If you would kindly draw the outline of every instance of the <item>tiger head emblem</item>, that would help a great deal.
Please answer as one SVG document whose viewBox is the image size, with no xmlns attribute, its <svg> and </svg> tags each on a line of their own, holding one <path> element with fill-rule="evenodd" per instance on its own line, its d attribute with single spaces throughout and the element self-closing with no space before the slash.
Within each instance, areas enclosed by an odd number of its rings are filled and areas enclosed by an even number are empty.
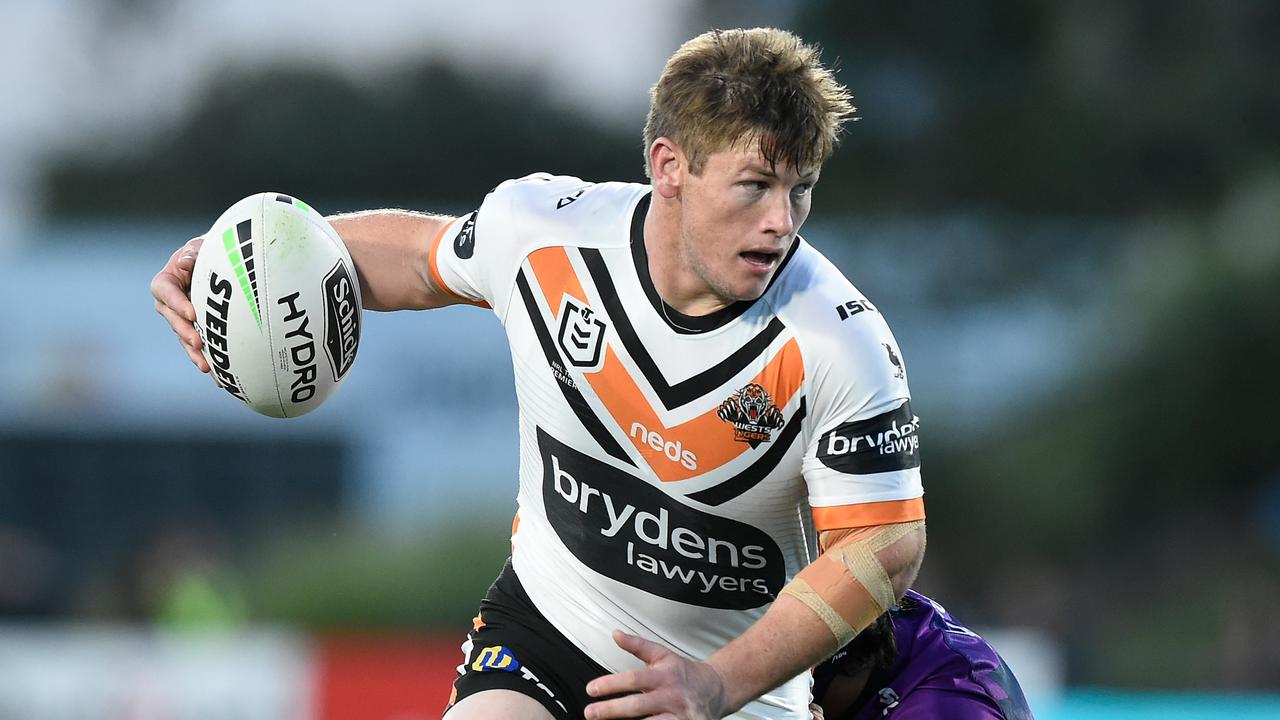
<svg viewBox="0 0 1280 720">
<path fill-rule="evenodd" d="M 760 385 L 753 383 L 744 387 L 738 394 L 739 404 L 751 423 L 756 424 L 766 413 L 770 409 L 774 409 L 769 394 Z"/>
<path fill-rule="evenodd" d="M 754 447 L 761 443 L 771 440 L 772 432 L 784 424 L 782 413 L 776 406 L 767 390 L 757 383 L 750 383 L 737 391 L 720 405 L 717 416 L 735 426 L 735 440 L 749 443 Z"/>
</svg>

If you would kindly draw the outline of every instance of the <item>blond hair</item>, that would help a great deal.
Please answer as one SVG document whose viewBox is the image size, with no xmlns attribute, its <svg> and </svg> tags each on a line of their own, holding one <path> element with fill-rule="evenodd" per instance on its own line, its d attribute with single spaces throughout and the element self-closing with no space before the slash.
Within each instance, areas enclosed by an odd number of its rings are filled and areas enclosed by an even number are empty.
<svg viewBox="0 0 1280 720">
<path fill-rule="evenodd" d="M 788 31 L 772 28 L 713 30 L 687 41 L 672 55 L 650 93 L 651 103 L 644 133 L 646 152 L 646 174 L 652 178 L 648 149 L 658 137 L 668 137 L 682 148 L 695 175 L 700 173 L 709 154 L 758 141 L 763 158 L 773 166 L 780 161 L 805 171 L 819 167 L 834 150 L 844 121 L 854 112 L 851 93 L 835 79 L 833 71 L 820 63 L 819 50 Z"/>
</svg>

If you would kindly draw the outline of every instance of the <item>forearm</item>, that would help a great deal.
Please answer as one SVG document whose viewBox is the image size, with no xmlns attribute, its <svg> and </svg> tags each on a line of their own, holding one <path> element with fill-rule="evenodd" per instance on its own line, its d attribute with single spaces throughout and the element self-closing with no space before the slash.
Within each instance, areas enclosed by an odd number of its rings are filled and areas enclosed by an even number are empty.
<svg viewBox="0 0 1280 720">
<path fill-rule="evenodd" d="M 735 711 L 833 654 L 839 649 L 827 624 L 805 605 L 793 597 L 782 595 L 774 602 L 764 616 L 740 636 L 711 656 L 707 661 L 720 675 L 724 683 L 724 707 L 726 712 Z"/>
<path fill-rule="evenodd" d="M 458 301 L 434 286 L 429 267 L 429 253 L 432 242 L 452 218 L 398 210 L 375 210 L 357 213 L 337 215 L 327 218 L 347 246 L 355 265 L 360 282 L 364 309 L 383 311 L 432 308 L 452 304 Z"/>
<path fill-rule="evenodd" d="M 883 612 L 884 595 L 879 588 L 869 588 L 854 574 L 841 568 L 846 564 L 840 552 L 828 552 L 800 573 L 807 593 L 816 587 L 819 598 L 801 598 L 802 594 L 783 592 L 761 619 L 744 633 L 707 659 L 724 680 L 726 711 L 735 710 L 831 655 L 850 639 L 848 632 L 859 632 Z M 925 537 L 923 522 L 846 530 L 832 550 L 857 543 L 876 548 L 871 554 L 884 572 L 892 602 L 896 602 L 914 580 L 924 555 Z"/>
</svg>

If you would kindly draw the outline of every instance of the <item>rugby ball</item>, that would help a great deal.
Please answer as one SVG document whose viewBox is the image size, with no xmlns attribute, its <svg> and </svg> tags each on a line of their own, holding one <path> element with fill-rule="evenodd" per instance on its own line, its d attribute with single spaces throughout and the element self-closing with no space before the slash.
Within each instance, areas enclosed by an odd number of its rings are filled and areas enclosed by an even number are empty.
<svg viewBox="0 0 1280 720">
<path fill-rule="evenodd" d="M 284 194 L 269 192 L 248 196 L 228 208 L 212 225 L 196 257 L 190 294 L 206 360 L 217 384 L 257 413 L 279 418 L 297 417 L 315 409 L 332 395 L 350 372 L 359 344 L 362 306 L 356 272 L 347 248 L 331 225 L 305 202 Z"/>
</svg>

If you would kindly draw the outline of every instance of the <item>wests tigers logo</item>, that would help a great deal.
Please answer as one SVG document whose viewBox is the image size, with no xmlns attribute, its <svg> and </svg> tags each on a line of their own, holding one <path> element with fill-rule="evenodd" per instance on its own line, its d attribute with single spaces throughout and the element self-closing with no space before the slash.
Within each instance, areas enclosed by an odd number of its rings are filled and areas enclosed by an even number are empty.
<svg viewBox="0 0 1280 720">
<path fill-rule="evenodd" d="M 781 411 L 777 408 L 768 392 L 758 383 L 750 383 L 737 391 L 720 405 L 717 413 L 718 417 L 733 424 L 735 431 L 735 440 L 748 443 L 753 448 L 772 439 L 772 432 L 783 426 L 784 420 Z"/>
</svg>

